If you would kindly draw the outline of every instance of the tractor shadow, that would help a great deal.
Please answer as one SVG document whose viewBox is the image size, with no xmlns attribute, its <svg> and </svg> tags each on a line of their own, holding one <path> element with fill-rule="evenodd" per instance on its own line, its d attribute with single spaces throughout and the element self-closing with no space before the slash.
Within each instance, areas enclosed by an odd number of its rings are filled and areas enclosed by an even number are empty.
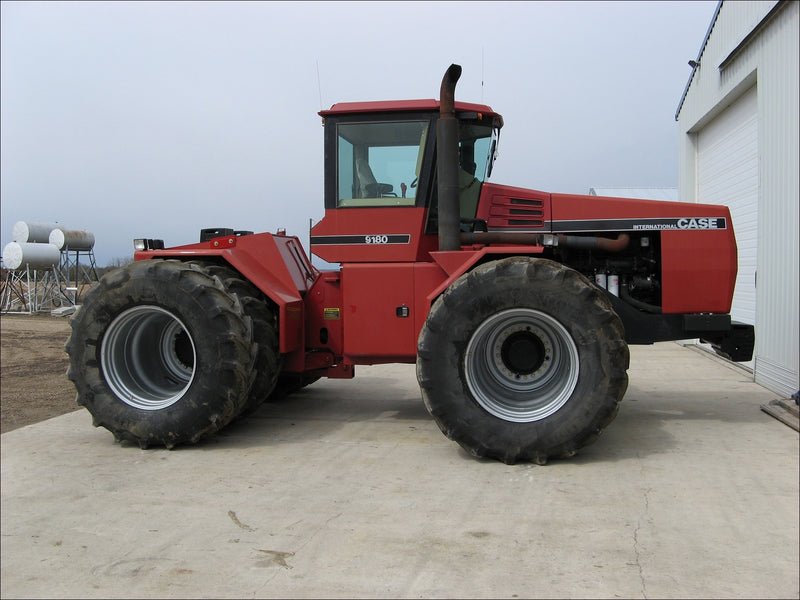
<svg viewBox="0 0 800 600">
<path fill-rule="evenodd" d="M 250 416 L 236 421 L 209 439 L 193 447 L 198 450 L 249 448 L 297 444 L 334 438 L 345 426 L 351 428 L 354 442 L 374 441 L 376 433 L 372 423 L 383 432 L 396 426 L 398 435 L 403 435 L 410 429 L 424 431 L 432 441 L 439 439 L 465 460 L 495 463 L 488 459 L 477 459 L 444 437 L 427 411 L 417 389 L 392 378 L 371 377 L 367 380 L 321 381 L 275 403 L 266 403 Z M 632 383 L 621 405 L 617 417 L 595 442 L 583 448 L 577 456 L 567 459 L 552 459 L 551 464 L 566 462 L 576 465 L 637 459 L 672 452 L 690 444 L 681 434 L 677 437 L 671 432 L 713 432 L 714 423 L 752 423 L 769 420 L 747 390 L 676 390 L 652 389 Z"/>
<path fill-rule="evenodd" d="M 577 465 L 599 462 L 611 462 L 642 458 L 658 454 L 708 452 L 712 445 L 730 430 L 730 425 L 762 423 L 771 420 L 760 409 L 760 401 L 753 398 L 752 391 L 747 389 L 710 390 L 686 389 L 666 390 L 662 388 L 654 389 L 632 383 L 623 400 L 616 418 L 595 442 L 582 449 L 577 456 L 566 460 Z"/>
<path fill-rule="evenodd" d="M 277 402 L 266 402 L 248 417 L 235 421 L 199 446 L 216 446 L 245 447 L 293 444 L 326 439 L 345 427 L 354 427 L 369 436 L 369 423 L 396 423 L 399 429 L 430 427 L 438 433 L 438 429 L 426 409 L 417 388 L 408 389 L 409 385 L 399 385 L 396 378 L 371 377 L 363 380 L 321 380 Z"/>
</svg>

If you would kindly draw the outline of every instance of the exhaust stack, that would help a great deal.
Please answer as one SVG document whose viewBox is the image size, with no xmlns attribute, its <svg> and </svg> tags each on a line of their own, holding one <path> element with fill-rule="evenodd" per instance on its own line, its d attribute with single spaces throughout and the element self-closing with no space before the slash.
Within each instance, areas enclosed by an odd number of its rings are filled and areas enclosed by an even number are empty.
<svg viewBox="0 0 800 600">
<path fill-rule="evenodd" d="M 461 65 L 451 64 L 443 78 L 440 90 L 440 117 L 437 123 L 438 226 L 439 251 L 461 250 L 458 175 L 458 141 L 459 133 L 458 122 L 455 115 L 455 86 L 462 72 Z"/>
</svg>

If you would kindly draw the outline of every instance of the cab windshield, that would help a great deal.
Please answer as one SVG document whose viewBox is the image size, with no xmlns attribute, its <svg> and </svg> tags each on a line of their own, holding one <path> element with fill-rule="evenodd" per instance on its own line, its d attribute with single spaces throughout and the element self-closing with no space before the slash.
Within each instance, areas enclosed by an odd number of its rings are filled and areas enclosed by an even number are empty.
<svg viewBox="0 0 800 600">
<path fill-rule="evenodd" d="M 459 131 L 459 193 L 462 219 L 474 219 L 476 214 L 481 185 L 490 175 L 496 149 L 497 130 L 490 125 L 480 124 L 468 121 L 461 121 Z"/>
</svg>

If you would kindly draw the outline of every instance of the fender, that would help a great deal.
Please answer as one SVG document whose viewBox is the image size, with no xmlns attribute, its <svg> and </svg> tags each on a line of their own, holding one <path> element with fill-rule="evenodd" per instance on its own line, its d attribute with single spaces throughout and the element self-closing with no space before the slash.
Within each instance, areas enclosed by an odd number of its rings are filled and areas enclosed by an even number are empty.
<svg viewBox="0 0 800 600">
<path fill-rule="evenodd" d="M 443 251 L 431 252 L 430 256 L 446 275 L 445 279 L 426 296 L 428 310 L 439 296 L 458 278 L 478 264 L 484 262 L 484 257 L 488 257 L 492 260 L 497 260 L 511 256 L 520 255 L 535 255 L 543 253 L 544 246 L 487 246 L 478 250 L 458 251 Z"/>
<path fill-rule="evenodd" d="M 297 237 L 262 233 L 253 235 L 220 237 L 204 242 L 158 250 L 137 251 L 134 255 L 135 260 L 175 258 L 181 260 L 188 260 L 212 257 L 226 262 L 267 296 L 278 307 L 279 329 L 279 349 L 282 354 L 304 350 L 304 310 L 302 298 L 319 276 L 319 272 L 312 266 L 304 252 Z"/>
</svg>

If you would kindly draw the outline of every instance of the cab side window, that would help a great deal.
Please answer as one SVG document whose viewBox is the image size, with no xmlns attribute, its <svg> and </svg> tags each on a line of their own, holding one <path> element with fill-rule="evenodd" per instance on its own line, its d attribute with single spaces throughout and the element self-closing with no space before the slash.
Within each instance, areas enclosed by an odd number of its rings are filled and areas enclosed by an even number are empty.
<svg viewBox="0 0 800 600">
<path fill-rule="evenodd" d="M 427 137 L 428 121 L 368 123 L 341 123 L 337 127 L 337 207 L 363 206 L 411 206 L 415 204 L 417 185 Z"/>
</svg>

